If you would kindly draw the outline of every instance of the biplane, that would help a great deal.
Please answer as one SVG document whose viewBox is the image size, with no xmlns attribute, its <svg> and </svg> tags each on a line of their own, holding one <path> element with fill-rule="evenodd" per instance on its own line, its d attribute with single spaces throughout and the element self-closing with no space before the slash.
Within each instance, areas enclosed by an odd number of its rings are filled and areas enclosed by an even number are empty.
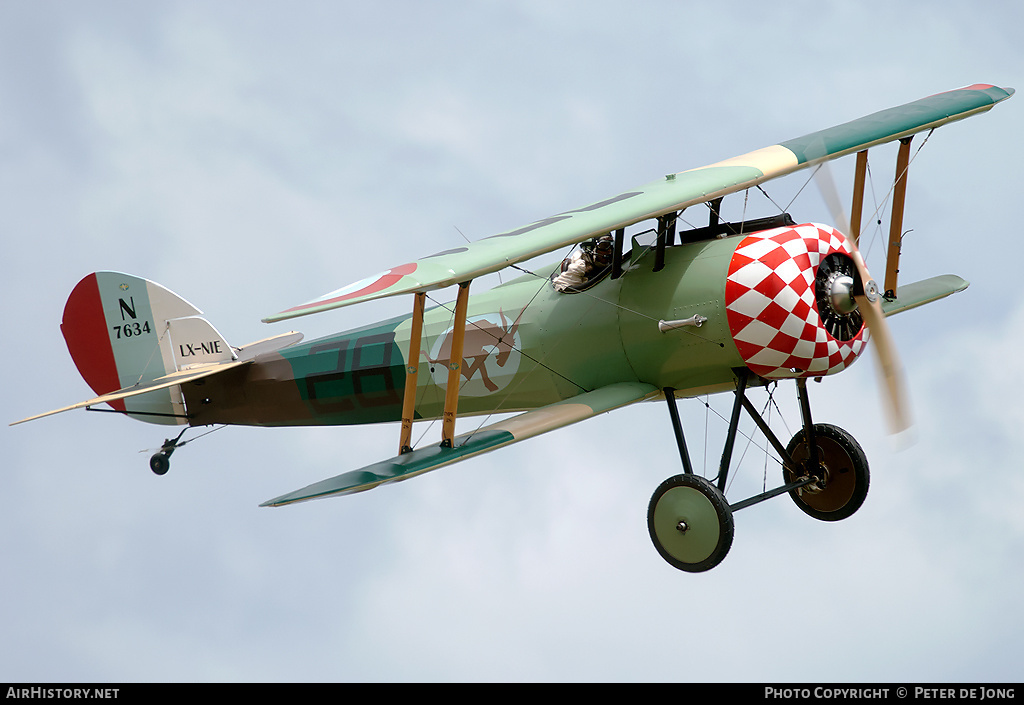
<svg viewBox="0 0 1024 705">
<path fill-rule="evenodd" d="M 913 136 L 986 111 L 1012 95 L 1014 90 L 978 84 L 928 97 L 717 163 L 676 173 L 594 203 L 397 266 L 264 319 L 270 323 L 403 294 L 412 298 L 411 314 L 306 343 L 294 331 L 233 348 L 192 304 L 158 284 L 136 276 L 106 271 L 89 274 L 74 287 L 62 315 L 62 332 L 74 362 L 97 397 L 23 421 L 71 409 L 103 407 L 141 421 L 185 427 L 150 458 L 151 470 L 162 475 L 191 427 L 225 424 L 272 426 L 400 423 L 395 456 L 277 497 L 260 506 L 274 506 L 355 493 L 407 479 L 640 401 L 665 400 L 683 469 L 656 488 L 648 507 L 648 531 L 658 552 L 669 564 L 684 571 L 703 572 L 722 562 L 733 541 L 733 512 L 786 493 L 807 514 L 824 522 L 845 519 L 863 505 L 869 484 L 868 460 L 857 441 L 844 429 L 813 421 L 806 383 L 844 371 L 871 345 L 879 361 L 891 427 L 897 432 L 910 424 L 905 393 L 886 318 L 964 290 L 968 282 L 951 274 L 903 285 L 897 283 L 907 178 Z M 798 222 L 787 213 L 730 222 L 721 216 L 723 199 L 788 174 L 857 154 L 849 223 L 838 208 L 832 225 Z M 873 281 L 858 250 L 869 148 L 898 140 L 884 285 Z M 733 394 L 732 411 L 716 477 L 694 473 L 676 400 L 717 393 Z M 783 471 L 779 487 L 733 503 L 724 498 L 741 414 L 748 414 L 779 458 Z M 793 379 L 801 413 L 801 428 L 788 443 L 778 438 L 747 396 L 748 389 Z M 472 281 L 507 268 L 517 268 L 516 277 L 470 297 Z M 467 433 L 455 435 L 457 416 L 514 414 Z M 440 437 L 412 446 L 413 423 L 440 420 Z M 519 265 L 556 249 L 571 254 L 540 268 Z M 426 305 L 434 291 L 455 287 L 455 304 Z M 693 207 L 707 214 L 707 224 L 691 225 Z"/>
</svg>

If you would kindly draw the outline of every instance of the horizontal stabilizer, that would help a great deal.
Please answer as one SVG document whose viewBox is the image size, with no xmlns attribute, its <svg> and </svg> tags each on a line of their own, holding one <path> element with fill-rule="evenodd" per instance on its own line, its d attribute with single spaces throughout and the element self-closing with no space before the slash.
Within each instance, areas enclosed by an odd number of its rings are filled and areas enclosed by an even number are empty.
<svg viewBox="0 0 1024 705">
<path fill-rule="evenodd" d="M 235 359 L 216 363 L 192 366 L 169 374 L 150 381 L 98 396 L 92 399 L 65 407 L 29 417 L 9 424 L 12 426 L 63 412 L 112 402 L 153 392 L 211 376 L 253 361 L 257 356 L 293 345 L 302 340 L 302 334 L 297 332 L 288 332 L 248 344 L 235 350 Z"/>
<path fill-rule="evenodd" d="M 258 356 L 264 354 L 277 351 L 296 344 L 303 339 L 303 333 L 292 331 L 250 343 L 235 350 L 238 360 L 245 361 L 254 359 Z"/>
<path fill-rule="evenodd" d="M 931 96 L 707 166 L 668 175 L 659 180 L 578 209 L 552 216 L 525 226 L 400 265 L 315 299 L 262 319 L 268 323 L 324 311 L 384 297 L 434 290 L 465 282 L 527 260 L 639 222 L 713 200 L 820 163 L 985 112 L 1012 95 L 1014 90 L 978 84 Z"/>
<path fill-rule="evenodd" d="M 12 426 L 67 411 L 99 405 L 133 397 L 168 388 L 217 374 L 241 365 L 248 364 L 252 360 L 236 360 L 223 363 L 219 363 L 180 370 L 146 383 L 122 389 L 109 393 L 75 404 L 26 418 L 9 424 Z"/>
<path fill-rule="evenodd" d="M 260 506 L 281 506 L 308 500 L 355 493 L 368 490 L 385 483 L 402 480 L 578 422 L 594 416 L 660 394 L 652 385 L 640 383 L 620 383 L 611 385 L 544 407 L 526 412 L 475 431 L 456 437 L 452 448 L 445 448 L 435 445 L 425 447 L 325 480 L 265 502 Z"/>
<path fill-rule="evenodd" d="M 896 298 L 891 301 L 882 298 L 882 310 L 886 317 L 924 305 L 963 291 L 970 285 L 967 281 L 956 275 L 941 275 L 910 284 L 899 286 Z"/>
</svg>

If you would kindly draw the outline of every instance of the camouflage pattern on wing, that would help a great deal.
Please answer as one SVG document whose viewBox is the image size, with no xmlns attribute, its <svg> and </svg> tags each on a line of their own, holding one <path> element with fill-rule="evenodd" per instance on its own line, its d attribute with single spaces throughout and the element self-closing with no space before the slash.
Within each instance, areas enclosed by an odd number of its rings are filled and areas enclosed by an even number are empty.
<svg viewBox="0 0 1024 705">
<path fill-rule="evenodd" d="M 666 176 L 660 180 L 585 207 L 542 219 L 526 226 L 396 267 L 324 296 L 265 318 L 264 322 L 273 322 L 384 297 L 443 288 L 479 277 L 532 258 L 638 222 L 709 201 L 821 162 L 902 138 L 983 112 L 1012 95 L 1014 91 L 980 83 L 934 95 L 714 164 Z"/>
</svg>

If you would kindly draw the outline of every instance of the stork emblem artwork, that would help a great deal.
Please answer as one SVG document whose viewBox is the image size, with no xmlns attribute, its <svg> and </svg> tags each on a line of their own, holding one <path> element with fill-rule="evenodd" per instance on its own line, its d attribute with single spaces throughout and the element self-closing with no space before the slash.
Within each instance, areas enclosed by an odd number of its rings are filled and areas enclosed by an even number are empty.
<svg viewBox="0 0 1024 705">
<path fill-rule="evenodd" d="M 467 319 L 463 343 L 460 396 L 484 396 L 506 388 L 514 378 L 519 368 L 521 341 L 517 333 L 518 320 L 509 321 L 501 309 L 495 314 L 486 314 Z M 446 386 L 455 329 L 454 325 L 443 333 L 427 358 L 435 384 L 442 388 Z"/>
</svg>

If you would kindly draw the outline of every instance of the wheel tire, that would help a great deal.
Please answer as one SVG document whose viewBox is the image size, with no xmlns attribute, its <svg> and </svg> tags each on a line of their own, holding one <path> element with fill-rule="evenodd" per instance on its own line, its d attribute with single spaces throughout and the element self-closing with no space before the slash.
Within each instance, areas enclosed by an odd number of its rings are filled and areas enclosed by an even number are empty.
<svg viewBox="0 0 1024 705">
<path fill-rule="evenodd" d="M 167 473 L 170 466 L 169 459 L 166 454 L 162 452 L 158 452 L 151 456 L 150 463 L 150 469 L 157 475 L 161 476 Z"/>
<path fill-rule="evenodd" d="M 731 547 L 734 531 L 732 512 L 722 493 L 704 477 L 691 474 L 683 474 L 666 479 L 653 494 L 648 509 L 648 527 L 652 541 L 661 556 L 673 567 L 688 572 L 703 572 L 711 569 L 723 560 Z"/>
<path fill-rule="evenodd" d="M 819 424 L 814 426 L 815 441 L 819 451 L 820 474 L 824 475 L 824 481 L 790 491 L 790 495 L 799 508 L 810 516 L 823 521 L 838 521 L 849 517 L 859 509 L 866 497 L 869 485 L 869 471 L 867 458 L 857 441 L 845 430 L 830 424 Z M 809 447 L 802 431 L 795 435 L 787 447 L 787 451 L 797 465 L 795 469 L 784 466 L 783 470 L 785 483 L 794 482 L 806 473 L 819 474 L 809 467 L 810 457 Z"/>
</svg>

